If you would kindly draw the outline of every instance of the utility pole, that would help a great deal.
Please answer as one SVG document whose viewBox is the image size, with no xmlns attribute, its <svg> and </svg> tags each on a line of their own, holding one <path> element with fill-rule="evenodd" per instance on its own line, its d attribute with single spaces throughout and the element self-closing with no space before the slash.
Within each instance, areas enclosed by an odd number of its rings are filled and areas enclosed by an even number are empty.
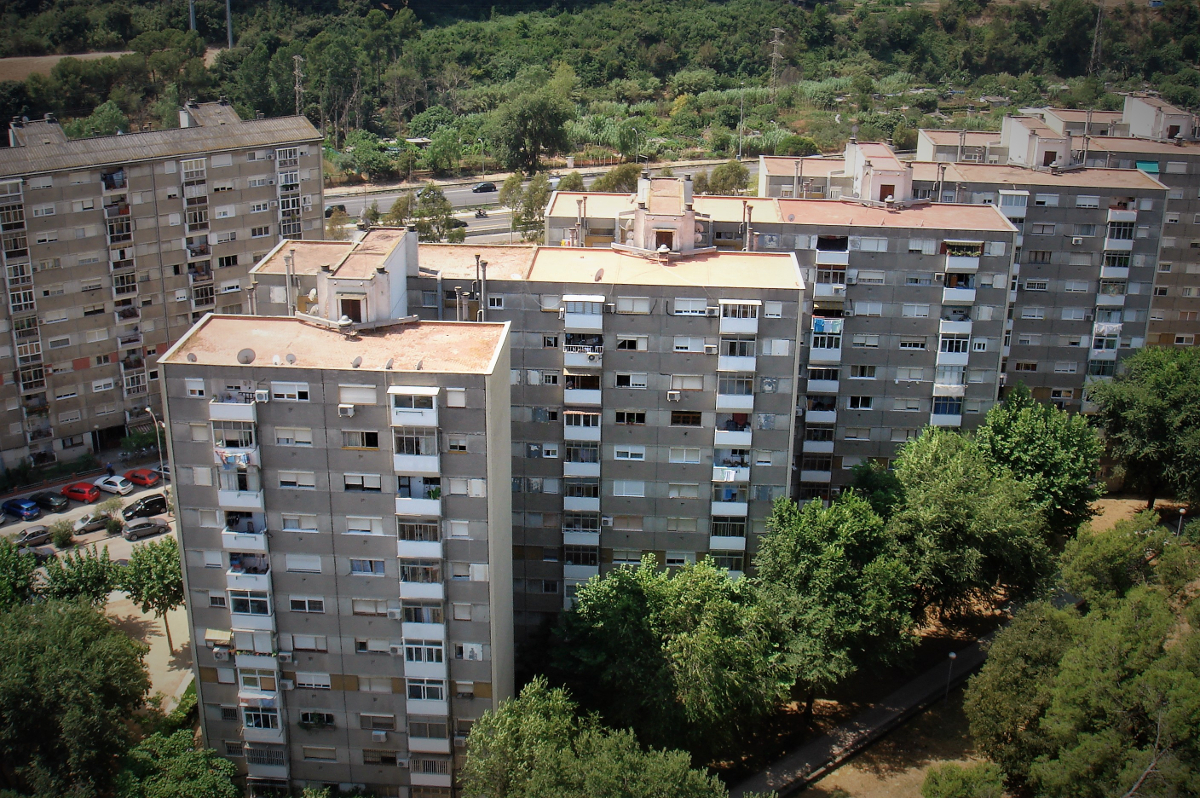
<svg viewBox="0 0 1200 798">
<path fill-rule="evenodd" d="M 232 20 L 231 13 L 231 0 L 226 0 L 227 33 L 228 48 L 232 49 L 234 45 Z"/>
<path fill-rule="evenodd" d="M 189 10 L 190 30 L 194 32 L 197 30 L 196 21 L 195 0 L 189 0 Z"/>
<path fill-rule="evenodd" d="M 1087 73 L 1089 77 L 1093 76 L 1101 69 L 1102 45 L 1102 25 L 1104 9 L 1104 4 L 1100 3 L 1098 6 L 1096 23 L 1093 40 L 1093 45 Z"/>
<path fill-rule="evenodd" d="M 780 68 L 783 57 L 781 50 L 783 42 L 780 37 L 784 32 L 783 28 L 776 27 L 771 29 L 773 36 L 772 43 L 771 64 L 770 90 L 772 101 L 776 98 Z"/>
<path fill-rule="evenodd" d="M 742 157 L 743 141 L 744 111 L 745 89 L 745 80 L 740 82 L 741 89 L 740 104 L 738 131 L 738 150 L 737 157 L 740 162 Z"/>
<path fill-rule="evenodd" d="M 297 54 L 293 56 L 294 62 L 294 81 L 295 103 L 295 113 L 298 117 L 301 113 L 301 108 L 303 89 L 303 74 L 301 66 L 305 59 L 301 55 Z"/>
</svg>

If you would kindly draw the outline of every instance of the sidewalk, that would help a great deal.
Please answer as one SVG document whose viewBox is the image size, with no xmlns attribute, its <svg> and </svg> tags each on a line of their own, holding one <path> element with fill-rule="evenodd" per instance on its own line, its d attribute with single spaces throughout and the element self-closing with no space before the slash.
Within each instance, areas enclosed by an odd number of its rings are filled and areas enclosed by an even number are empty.
<svg viewBox="0 0 1200 798">
<path fill-rule="evenodd" d="M 730 790 L 730 798 L 740 798 L 749 792 L 775 792 L 780 798 L 801 790 L 838 767 L 848 759 L 943 696 L 947 688 L 947 677 L 950 673 L 949 663 L 941 663 L 931 668 L 854 718 L 838 726 L 829 733 L 802 746 L 757 775 L 742 782 Z M 978 641 L 957 652 L 950 685 L 958 685 L 983 664 L 987 654 Z"/>
</svg>

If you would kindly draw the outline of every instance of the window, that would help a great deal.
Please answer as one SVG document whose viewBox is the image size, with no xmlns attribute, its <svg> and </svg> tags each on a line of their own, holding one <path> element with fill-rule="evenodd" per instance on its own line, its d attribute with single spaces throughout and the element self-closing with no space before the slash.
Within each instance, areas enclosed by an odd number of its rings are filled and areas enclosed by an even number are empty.
<svg viewBox="0 0 1200 798">
<path fill-rule="evenodd" d="M 626 314 L 646 314 L 650 313 L 651 303 L 650 299 L 646 297 L 617 297 L 616 306 L 616 312 Z"/>
<path fill-rule="evenodd" d="M 645 411 L 615 411 L 615 423 L 629 425 L 644 425 L 646 422 L 646 415 Z"/>
<path fill-rule="evenodd" d="M 644 389 L 647 387 L 647 375 L 643 373 L 617 373 L 615 376 L 615 387 L 621 388 Z"/>
<path fill-rule="evenodd" d="M 898 348 L 902 350 L 925 350 L 927 343 L 924 337 L 917 338 L 913 337 L 901 337 L 898 344 Z"/>
<path fill-rule="evenodd" d="M 782 302 L 776 301 L 767 301 L 763 303 L 763 314 L 765 318 L 774 319 L 782 318 Z"/>
<path fill-rule="evenodd" d="M 671 426 L 680 426 L 697 427 L 701 426 L 701 413 L 694 411 L 671 411 L 670 422 Z M 644 424 L 644 413 L 642 419 Z"/>
<path fill-rule="evenodd" d="M 853 304 L 854 314 L 861 316 L 881 316 L 883 312 L 883 304 L 879 302 L 860 301 L 856 300 Z"/>
<path fill-rule="evenodd" d="M 504 309 L 504 298 L 500 296 L 488 296 L 488 307 L 491 309 Z"/>
<path fill-rule="evenodd" d="M 615 480 L 613 484 L 613 495 L 627 497 L 645 497 L 645 484 L 643 481 L 631 480 Z"/>
<path fill-rule="evenodd" d="M 675 298 L 673 306 L 673 311 L 674 315 L 686 315 L 703 316 L 706 314 L 707 300 L 703 298 Z"/>
<path fill-rule="evenodd" d="M 936 415 L 961 415 L 962 411 L 963 401 L 962 397 L 934 397 L 932 413 Z"/>
<path fill-rule="evenodd" d="M 847 409 L 858 410 L 870 410 L 873 406 L 873 397 L 869 396 L 848 396 L 846 405 Z"/>
<path fill-rule="evenodd" d="M 1026 280 L 1024 287 L 1026 291 L 1044 291 L 1048 290 L 1048 280 Z"/>
<path fill-rule="evenodd" d="M 876 371 L 877 367 L 873 365 L 850 365 L 850 379 L 863 379 L 872 380 L 876 379 Z"/>
<path fill-rule="evenodd" d="M 700 448 L 694 447 L 670 447 L 669 452 L 669 462 L 674 463 L 701 463 L 701 452 Z"/>
<path fill-rule="evenodd" d="M 280 471 L 279 474 L 279 484 L 281 488 L 311 489 L 315 489 L 315 474 L 311 472 Z"/>
<path fill-rule="evenodd" d="M 1053 369 L 1054 373 L 1067 374 L 1072 374 L 1077 373 L 1078 367 L 1078 362 L 1055 362 Z"/>
<path fill-rule="evenodd" d="M 229 590 L 230 609 L 231 613 L 255 615 L 270 615 L 270 604 L 267 593 L 263 591 L 237 590 Z"/>
<path fill-rule="evenodd" d="M 1020 318 L 1030 320 L 1040 320 L 1045 318 L 1045 310 L 1043 307 L 1031 306 L 1026 306 L 1021 309 Z"/>
<path fill-rule="evenodd" d="M 350 573 L 353 575 L 376 575 L 381 576 L 385 574 L 385 560 L 363 559 L 351 559 L 350 564 Z"/>
<path fill-rule="evenodd" d="M 718 376 L 717 393 L 723 395 L 733 395 L 748 396 L 753 395 L 754 376 L 750 374 L 729 373 L 721 372 Z"/>
<path fill-rule="evenodd" d="M 284 513 L 281 517 L 283 531 L 308 532 L 318 532 L 316 515 L 299 514 L 292 514 Z"/>
<path fill-rule="evenodd" d="M 645 461 L 645 447 L 638 445 L 629 445 L 623 446 L 619 445 L 614 447 L 614 459 L 618 460 L 641 461 Z M 595 461 L 580 460 L 575 462 L 593 462 Z M 567 451 L 570 452 L 570 446 Z"/>
<path fill-rule="evenodd" d="M 445 680 L 432 679 L 408 678 L 406 682 L 407 686 L 407 698 L 414 700 L 445 700 Z"/>
<path fill-rule="evenodd" d="M 259 729 L 279 729 L 279 717 L 278 710 L 273 708 L 255 708 L 247 707 L 242 709 L 244 726 L 248 728 Z"/>
<path fill-rule="evenodd" d="M 699 375 L 671 375 L 671 390 L 703 390 L 703 377 Z"/>
<path fill-rule="evenodd" d="M 271 391 L 272 399 L 279 401 L 300 401 L 305 402 L 309 401 L 309 388 L 308 383 L 271 382 Z"/>
<path fill-rule="evenodd" d="M 251 227 L 251 237 L 254 238 L 266 237 L 270 235 L 270 225 L 266 226 Z"/>
<path fill-rule="evenodd" d="M 313 446 L 312 430 L 307 428 L 275 427 L 275 441 L 276 445 L 285 446 Z"/>
<path fill-rule="evenodd" d="M 1037 362 L 1016 362 L 1014 365 L 1014 371 L 1019 372 L 1037 372 Z"/>
<path fill-rule="evenodd" d="M 929 315 L 929 305 L 925 304 L 904 304 L 902 308 L 902 317 L 927 318 Z"/>
</svg>

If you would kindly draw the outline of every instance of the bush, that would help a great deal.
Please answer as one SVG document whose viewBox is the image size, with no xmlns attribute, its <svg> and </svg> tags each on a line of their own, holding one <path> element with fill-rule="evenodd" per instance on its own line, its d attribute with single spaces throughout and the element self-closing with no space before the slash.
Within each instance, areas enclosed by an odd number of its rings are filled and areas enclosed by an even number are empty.
<svg viewBox="0 0 1200 798">
<path fill-rule="evenodd" d="M 106 524 L 106 531 L 111 536 L 119 535 L 122 532 L 125 525 L 123 520 L 119 518 L 110 517 Z"/>
<path fill-rule="evenodd" d="M 96 512 L 100 514 L 107 515 L 111 517 L 118 517 L 124 506 L 123 498 L 117 497 L 113 497 L 102 502 L 96 506 Z"/>
<path fill-rule="evenodd" d="M 922 798 L 1003 798 L 1003 777 L 999 766 L 991 762 L 980 762 L 965 768 L 953 763 L 948 763 L 929 770 L 921 789 Z"/>
<path fill-rule="evenodd" d="M 66 520 L 61 520 L 55 522 L 50 528 L 51 538 L 54 546 L 62 551 L 73 544 L 73 526 L 71 522 Z"/>
</svg>

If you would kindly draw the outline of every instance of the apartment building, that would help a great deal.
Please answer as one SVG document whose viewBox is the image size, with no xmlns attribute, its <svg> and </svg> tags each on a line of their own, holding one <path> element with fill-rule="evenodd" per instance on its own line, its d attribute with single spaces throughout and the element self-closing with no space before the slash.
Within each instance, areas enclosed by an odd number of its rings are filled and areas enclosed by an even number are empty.
<svg viewBox="0 0 1200 798">
<path fill-rule="evenodd" d="M 1010 298 L 1016 229 L 995 206 L 937 204 L 926 201 L 831 201 L 811 199 L 695 197 L 698 245 L 712 245 L 720 251 L 781 252 L 795 257 L 804 279 L 801 346 L 797 365 L 797 434 L 791 490 L 800 499 L 826 497 L 849 480 L 849 469 L 865 460 L 889 460 L 898 446 L 928 424 L 969 428 L 978 423 L 997 397 Z M 557 192 L 546 213 L 547 241 L 598 245 L 624 239 L 627 219 L 642 201 L 635 195 Z M 858 154 L 860 190 L 872 196 L 907 192 L 908 171 L 886 152 L 869 148 Z"/>
<path fill-rule="evenodd" d="M 408 271 L 409 312 L 424 319 L 504 320 L 512 325 L 512 507 L 516 635 L 530 641 L 569 603 L 579 583 L 652 552 L 664 566 L 683 565 L 707 554 L 736 574 L 741 572 L 776 498 L 790 494 L 803 284 L 794 254 L 721 251 L 697 238 L 696 229 L 711 223 L 692 208 L 683 181 L 668 180 L 657 186 L 647 205 L 621 218 L 623 244 L 605 249 L 422 244 Z M 340 254 L 331 254 L 326 243 L 285 244 L 252 271 L 261 312 L 287 313 L 286 273 L 296 274 L 293 295 L 303 306 L 319 279 L 336 280 L 355 260 L 365 267 L 382 262 L 383 245 L 403 231 L 373 229 L 359 244 L 342 244 Z M 389 267 L 373 276 L 381 282 L 398 271 Z"/>
<path fill-rule="evenodd" d="M 37 466 L 116 444 L 129 430 L 151 428 L 147 406 L 158 408 L 159 356 L 206 312 L 244 313 L 246 271 L 281 238 L 322 237 L 321 134 L 303 117 L 241 120 L 227 103 L 190 103 L 180 111 L 181 128 L 69 141 L 55 118 L 11 121 L 9 148 L 0 149 L 0 248 L 8 299 L 0 313 L 0 364 L 4 364 L 0 398 L 0 461 L 8 468 L 26 460 Z"/>
<path fill-rule="evenodd" d="M 207 315 L 162 356 L 163 390 L 176 490 L 202 725 L 206 744 L 238 764 L 253 791 L 304 786 L 361 786 L 383 796 L 449 797 L 461 748 L 472 722 L 513 692 L 508 324 L 400 321 L 364 302 L 373 312 L 354 324 L 309 313 L 286 317 Z M 329 303 L 349 301 L 348 286 Z"/>
</svg>

